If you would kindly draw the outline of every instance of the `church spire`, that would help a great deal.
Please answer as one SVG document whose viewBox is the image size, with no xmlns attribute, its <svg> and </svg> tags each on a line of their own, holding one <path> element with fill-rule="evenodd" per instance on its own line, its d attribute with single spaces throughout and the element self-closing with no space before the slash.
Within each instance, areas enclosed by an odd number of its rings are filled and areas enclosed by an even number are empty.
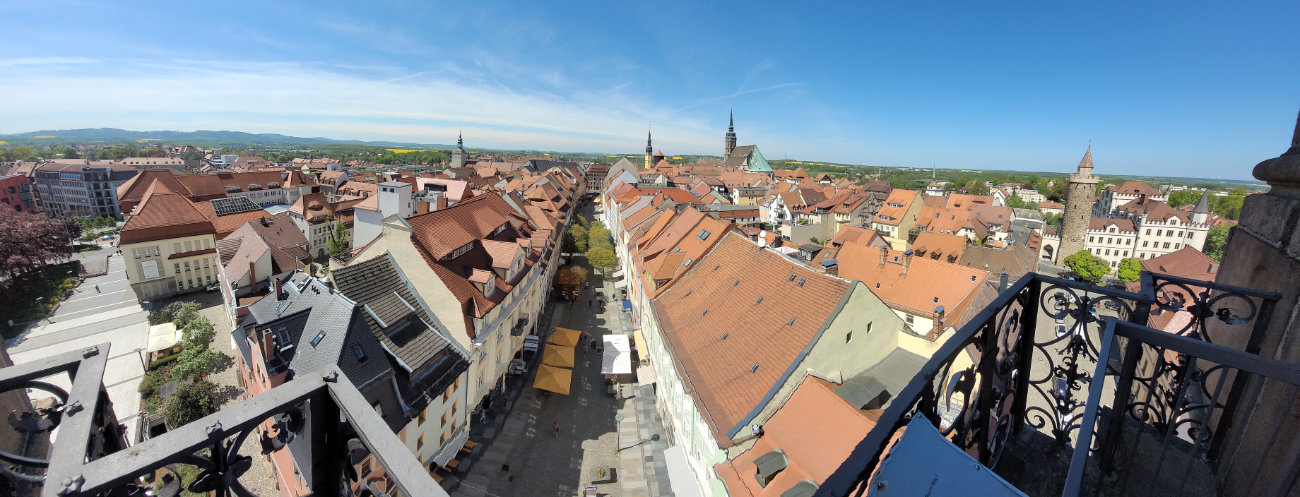
<svg viewBox="0 0 1300 497">
<path fill-rule="evenodd" d="M 737 138 L 734 129 L 734 109 L 729 111 L 729 127 L 724 139 L 724 153 L 723 157 L 724 161 L 732 155 L 737 143 Z"/>
<path fill-rule="evenodd" d="M 647 136 L 647 142 L 645 150 L 645 164 L 644 169 L 650 169 L 653 165 L 653 152 L 651 131 L 648 125 Z"/>
<path fill-rule="evenodd" d="M 1078 166 L 1077 173 L 1081 175 L 1091 175 L 1093 170 L 1093 161 L 1091 155 L 1090 145 L 1086 151 Z"/>
</svg>

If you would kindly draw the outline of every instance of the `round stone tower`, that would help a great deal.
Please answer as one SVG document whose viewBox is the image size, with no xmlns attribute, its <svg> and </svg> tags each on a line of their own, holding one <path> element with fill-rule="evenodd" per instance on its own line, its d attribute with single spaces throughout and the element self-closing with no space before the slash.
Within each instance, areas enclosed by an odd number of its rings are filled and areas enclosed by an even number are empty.
<svg viewBox="0 0 1300 497">
<path fill-rule="evenodd" d="M 1062 226 L 1059 251 L 1056 252 L 1058 265 L 1063 262 L 1065 258 L 1085 248 L 1084 241 L 1089 224 L 1095 199 L 1096 187 L 1100 179 L 1093 174 L 1093 164 L 1089 147 L 1078 166 L 1077 171 L 1069 176 L 1063 216 L 1061 222 Z"/>
</svg>

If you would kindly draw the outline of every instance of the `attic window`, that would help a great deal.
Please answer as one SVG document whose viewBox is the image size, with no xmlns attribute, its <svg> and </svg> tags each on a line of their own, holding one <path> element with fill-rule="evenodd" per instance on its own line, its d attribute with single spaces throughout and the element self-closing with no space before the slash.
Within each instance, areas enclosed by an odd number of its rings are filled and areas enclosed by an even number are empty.
<svg viewBox="0 0 1300 497">
<path fill-rule="evenodd" d="M 797 275 L 792 273 L 790 276 L 788 281 L 792 282 L 796 280 L 797 276 Z"/>
<path fill-rule="evenodd" d="M 722 340 L 726 340 L 728 338 L 729 334 L 728 332 L 724 332 L 721 337 Z"/>
<path fill-rule="evenodd" d="M 707 309 L 706 309 L 702 311 L 701 315 L 702 317 L 707 315 L 708 311 Z"/>
<path fill-rule="evenodd" d="M 875 286 L 876 290 L 877 289 L 881 288 L 881 285 L 878 281 Z"/>
<path fill-rule="evenodd" d="M 681 248 L 682 247 L 678 247 L 673 250 L 673 253 L 677 253 L 680 252 Z"/>
<path fill-rule="evenodd" d="M 800 287 L 804 286 L 804 285 L 806 282 L 806 278 L 802 278 L 798 281 L 797 285 Z"/>
<path fill-rule="evenodd" d="M 733 282 L 733 287 L 738 285 L 739 281 L 738 279 Z"/>
<path fill-rule="evenodd" d="M 359 344 L 352 344 L 352 350 L 358 362 L 364 362 L 367 358 L 367 356 L 362 348 Z"/>
<path fill-rule="evenodd" d="M 787 324 L 789 325 L 787 326 L 791 326 L 795 323 L 796 319 L 795 317 L 792 317 Z"/>
<path fill-rule="evenodd" d="M 291 349 L 293 346 L 286 328 L 279 328 L 274 331 L 276 340 L 279 344 L 279 348 L 281 351 Z"/>
<path fill-rule="evenodd" d="M 940 299 L 939 297 L 934 297 L 933 299 L 933 303 L 938 303 Z"/>
<path fill-rule="evenodd" d="M 700 240 L 706 240 L 711 233 L 707 230 L 701 230 L 701 232 L 697 235 Z"/>
<path fill-rule="evenodd" d="M 693 292 L 693 290 L 688 290 L 688 292 L 683 296 L 685 297 L 689 297 Z"/>
<path fill-rule="evenodd" d="M 757 298 L 756 304 L 757 304 L 761 303 L 764 299 L 765 298 L 761 296 Z"/>
<path fill-rule="evenodd" d="M 977 276 L 973 275 L 971 277 L 971 281 L 973 282 L 977 281 Z"/>
<path fill-rule="evenodd" d="M 720 264 L 716 265 L 715 266 L 713 269 L 715 270 L 719 269 L 720 265 Z"/>
<path fill-rule="evenodd" d="M 756 372 L 757 368 L 758 370 L 759 365 L 758 363 L 754 363 L 751 367 L 751 373 Z"/>
<path fill-rule="evenodd" d="M 322 329 L 310 342 L 313 347 L 316 347 L 323 339 L 326 335 L 326 332 Z"/>
</svg>

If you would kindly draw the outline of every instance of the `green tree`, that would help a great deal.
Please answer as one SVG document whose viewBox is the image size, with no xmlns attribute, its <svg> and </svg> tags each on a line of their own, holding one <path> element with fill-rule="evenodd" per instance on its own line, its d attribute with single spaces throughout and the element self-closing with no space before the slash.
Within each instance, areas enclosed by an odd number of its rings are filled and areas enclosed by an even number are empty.
<svg viewBox="0 0 1300 497">
<path fill-rule="evenodd" d="M 173 316 L 172 320 L 175 324 L 177 328 L 183 330 L 189 327 L 192 322 L 202 318 L 197 312 L 200 306 L 198 302 L 188 301 L 179 304 L 173 312 Z"/>
<path fill-rule="evenodd" d="M 220 359 L 220 354 L 204 346 L 186 346 L 177 359 L 175 364 L 170 371 L 170 379 L 175 382 L 190 378 L 197 379 L 202 375 L 211 371 Z"/>
<path fill-rule="evenodd" d="M 1231 227 L 1226 224 L 1221 224 L 1211 228 L 1208 233 L 1204 246 L 1203 253 L 1208 256 L 1217 261 L 1221 261 Z"/>
<path fill-rule="evenodd" d="M 174 428 L 193 422 L 213 412 L 214 404 L 213 398 L 214 390 L 212 385 L 206 382 L 200 381 L 180 386 L 174 394 L 166 399 L 163 406 L 163 414 L 167 424 Z"/>
<path fill-rule="evenodd" d="M 581 215 L 574 216 L 574 224 L 578 226 L 582 226 L 584 229 L 588 229 L 590 226 L 590 221 L 585 217 Z"/>
<path fill-rule="evenodd" d="M 964 187 L 967 193 L 973 195 L 987 195 L 991 192 L 983 180 L 975 179 L 966 183 Z"/>
<path fill-rule="evenodd" d="M 617 267 L 617 259 L 613 250 L 608 244 L 601 246 L 597 246 L 590 248 L 587 252 L 588 263 L 596 270 L 603 273 L 612 270 Z"/>
<path fill-rule="evenodd" d="M 1052 226 L 1057 233 L 1061 232 L 1060 220 L 1063 215 L 1056 213 L 1051 213 L 1045 212 L 1044 214 L 1043 212 L 1045 225 Z"/>
<path fill-rule="evenodd" d="M 1180 208 L 1187 205 L 1193 205 L 1198 201 L 1203 192 L 1192 190 L 1184 190 L 1180 191 L 1170 192 L 1167 204 L 1175 208 Z"/>
<path fill-rule="evenodd" d="M 1244 193 L 1240 195 L 1233 194 L 1226 196 L 1216 196 L 1210 197 L 1210 210 L 1228 219 L 1234 220 L 1238 220 L 1245 198 Z"/>
<path fill-rule="evenodd" d="M 1103 277 L 1110 272 L 1109 263 L 1086 250 L 1081 250 L 1073 254 L 1066 257 L 1064 263 L 1068 267 L 1082 279 L 1086 281 L 1093 282 L 1099 281 Z"/>
<path fill-rule="evenodd" d="M 187 347 L 208 347 L 215 335 L 214 329 L 214 325 L 207 317 L 199 316 L 192 320 L 182 329 L 183 341 Z"/>
<path fill-rule="evenodd" d="M 334 219 L 331 215 L 327 215 L 327 222 L 328 230 L 326 243 L 328 252 L 330 256 L 334 256 L 349 251 L 350 247 L 346 226 Z"/>
<path fill-rule="evenodd" d="M 565 231 L 562 248 L 562 252 L 573 253 L 584 253 L 588 248 L 588 232 L 582 225 L 574 225 Z"/>
<path fill-rule="evenodd" d="M 1120 261 L 1117 270 L 1117 276 L 1121 281 L 1130 282 L 1135 282 L 1139 280 L 1142 269 L 1141 263 L 1141 259 L 1135 258 L 1125 258 Z"/>
</svg>

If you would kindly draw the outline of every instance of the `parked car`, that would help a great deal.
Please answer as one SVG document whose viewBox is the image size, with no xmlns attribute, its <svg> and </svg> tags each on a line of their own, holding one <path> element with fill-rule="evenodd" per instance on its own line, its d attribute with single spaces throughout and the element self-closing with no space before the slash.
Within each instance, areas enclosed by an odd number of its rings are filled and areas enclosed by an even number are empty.
<svg viewBox="0 0 1300 497">
<path fill-rule="evenodd" d="M 510 362 L 508 369 L 508 374 L 512 375 L 516 375 L 525 373 L 527 369 L 526 362 L 521 359 L 515 359 Z"/>
<path fill-rule="evenodd" d="M 205 290 L 207 293 L 211 293 L 216 292 L 220 290 L 220 288 L 218 284 L 211 284 L 206 287 Z"/>
<path fill-rule="evenodd" d="M 531 335 L 526 337 L 524 342 L 523 351 L 529 353 L 535 353 L 539 350 L 540 344 L 540 337 L 535 335 Z"/>
</svg>

